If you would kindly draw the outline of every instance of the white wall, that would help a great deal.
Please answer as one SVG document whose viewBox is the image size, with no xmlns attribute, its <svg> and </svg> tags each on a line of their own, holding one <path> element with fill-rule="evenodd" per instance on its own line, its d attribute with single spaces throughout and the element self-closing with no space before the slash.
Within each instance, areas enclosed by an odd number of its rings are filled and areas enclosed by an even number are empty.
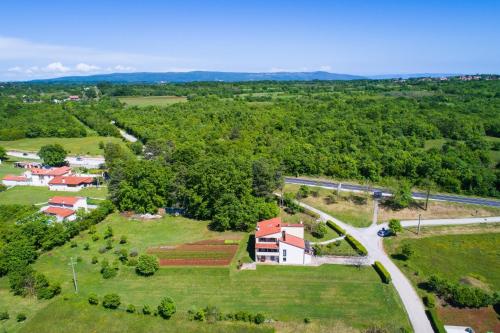
<svg viewBox="0 0 500 333">
<path fill-rule="evenodd" d="M 278 232 L 278 233 L 266 235 L 258 238 L 256 238 L 256 243 L 270 244 L 269 243 L 271 242 L 263 242 L 259 241 L 259 238 L 274 238 L 276 239 L 281 238 L 281 232 Z"/>
<path fill-rule="evenodd" d="M 288 234 L 304 239 L 304 228 L 303 226 L 301 227 L 281 227 L 282 231 L 284 231 Z"/>
<path fill-rule="evenodd" d="M 76 192 L 80 191 L 83 187 L 82 185 L 78 186 L 57 185 L 49 185 L 49 190 L 54 191 L 61 191 Z"/>
<path fill-rule="evenodd" d="M 282 242 L 280 242 L 280 264 L 304 264 L 304 249 L 299 248 Z M 286 261 L 284 261 L 283 250 L 286 250 Z"/>
<path fill-rule="evenodd" d="M 23 182 L 7 180 L 2 180 L 2 183 L 6 186 L 16 186 L 20 185 L 21 186 L 28 185 L 28 182 Z"/>
</svg>

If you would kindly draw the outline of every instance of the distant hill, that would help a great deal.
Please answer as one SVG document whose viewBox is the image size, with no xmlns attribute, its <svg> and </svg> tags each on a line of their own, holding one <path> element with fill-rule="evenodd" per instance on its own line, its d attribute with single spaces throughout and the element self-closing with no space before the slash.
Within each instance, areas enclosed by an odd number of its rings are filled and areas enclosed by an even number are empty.
<svg viewBox="0 0 500 333">
<path fill-rule="evenodd" d="M 147 83 L 168 82 L 184 82 L 207 81 L 238 82 L 236 81 L 261 81 L 265 80 L 286 81 L 337 80 L 356 80 L 367 79 L 366 77 L 353 75 L 332 73 L 322 71 L 310 72 L 276 72 L 264 73 L 229 72 L 195 71 L 190 72 L 148 72 L 103 74 L 84 76 L 70 76 L 50 79 L 34 80 L 30 82 L 101 82 L 105 81 L 110 82 L 124 83 L 143 82 Z"/>
<path fill-rule="evenodd" d="M 376 75 L 368 76 L 369 79 L 379 80 L 388 79 L 399 79 L 420 78 L 429 77 L 433 78 L 446 77 L 451 77 L 460 75 L 461 74 L 441 73 L 412 73 L 408 74 L 388 74 Z"/>
</svg>

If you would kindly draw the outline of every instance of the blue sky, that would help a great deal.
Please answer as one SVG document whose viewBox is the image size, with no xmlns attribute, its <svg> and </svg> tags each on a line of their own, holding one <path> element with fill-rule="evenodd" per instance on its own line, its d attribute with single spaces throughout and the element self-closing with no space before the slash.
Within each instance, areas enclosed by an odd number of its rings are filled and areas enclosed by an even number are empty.
<svg viewBox="0 0 500 333">
<path fill-rule="evenodd" d="M 8 0 L 0 2 L 0 80 L 15 80 L 68 75 L 83 75 L 108 72 L 213 70 L 230 71 L 302 71 L 325 70 L 329 72 L 369 75 L 392 73 L 500 73 L 500 1 L 445 1 L 292 1 L 190 1 L 92 1 L 37 1 Z"/>
</svg>

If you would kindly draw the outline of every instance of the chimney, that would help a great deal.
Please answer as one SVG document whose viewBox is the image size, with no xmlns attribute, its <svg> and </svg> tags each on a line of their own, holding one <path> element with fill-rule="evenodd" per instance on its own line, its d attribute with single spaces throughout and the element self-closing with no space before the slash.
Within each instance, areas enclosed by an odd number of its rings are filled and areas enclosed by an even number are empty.
<svg viewBox="0 0 500 333">
<path fill-rule="evenodd" d="M 285 238 L 286 232 L 284 231 L 282 231 L 282 238 L 285 242 Z"/>
</svg>

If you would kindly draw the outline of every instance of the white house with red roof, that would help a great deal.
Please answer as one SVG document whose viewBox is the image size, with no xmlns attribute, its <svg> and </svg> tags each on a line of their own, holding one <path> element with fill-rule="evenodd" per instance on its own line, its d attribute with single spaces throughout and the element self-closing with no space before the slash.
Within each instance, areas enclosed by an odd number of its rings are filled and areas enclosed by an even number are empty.
<svg viewBox="0 0 500 333">
<path fill-rule="evenodd" d="M 81 189 L 92 185 L 94 178 L 86 176 L 85 177 L 79 176 L 59 176 L 55 177 L 48 182 L 49 190 L 56 191 L 74 191 L 72 192 L 80 191 Z"/>
<path fill-rule="evenodd" d="M 72 221 L 76 219 L 77 215 L 76 216 L 76 211 L 68 208 L 57 207 L 51 206 L 47 206 L 41 209 L 44 214 L 55 217 L 57 222 L 61 222 L 65 220 L 70 221 Z"/>
<path fill-rule="evenodd" d="M 56 177 L 66 176 L 71 174 L 71 168 L 66 166 L 61 167 L 45 169 L 41 168 L 36 168 L 28 169 L 23 175 L 30 180 L 29 185 L 34 186 L 48 186 L 50 181 Z"/>
<path fill-rule="evenodd" d="M 10 175 L 6 175 L 2 180 L 3 185 L 7 186 L 28 185 L 29 185 L 29 180 L 28 178 L 24 176 Z"/>
<path fill-rule="evenodd" d="M 84 209 L 86 212 L 88 208 L 87 204 L 87 200 L 86 197 L 64 196 L 56 196 L 51 198 L 50 198 L 48 202 L 49 206 L 53 207 L 57 207 L 71 209 L 73 210 Z"/>
<path fill-rule="evenodd" d="M 255 257 L 257 263 L 268 263 L 291 264 L 307 264 L 311 263 L 312 255 L 312 250 L 308 241 L 304 241 L 304 226 L 302 223 L 296 224 L 291 224 L 283 223 L 279 217 L 259 222 L 258 221 L 255 236 Z"/>
</svg>

